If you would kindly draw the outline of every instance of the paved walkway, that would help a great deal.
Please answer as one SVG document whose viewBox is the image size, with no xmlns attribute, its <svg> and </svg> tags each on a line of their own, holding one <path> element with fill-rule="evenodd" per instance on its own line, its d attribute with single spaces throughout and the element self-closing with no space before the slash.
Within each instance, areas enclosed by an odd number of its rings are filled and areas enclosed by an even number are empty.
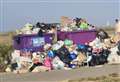
<svg viewBox="0 0 120 82">
<path fill-rule="evenodd" d="M 90 77 L 100 76 L 107 75 L 113 73 L 119 73 L 120 75 L 120 65 L 105 65 L 102 67 L 83 67 L 78 69 L 68 70 L 55 70 L 48 72 L 32 73 L 19 74 L 7 73 L 1 73 L 0 76 L 0 82 L 58 82 L 69 79 L 85 78 Z"/>
</svg>

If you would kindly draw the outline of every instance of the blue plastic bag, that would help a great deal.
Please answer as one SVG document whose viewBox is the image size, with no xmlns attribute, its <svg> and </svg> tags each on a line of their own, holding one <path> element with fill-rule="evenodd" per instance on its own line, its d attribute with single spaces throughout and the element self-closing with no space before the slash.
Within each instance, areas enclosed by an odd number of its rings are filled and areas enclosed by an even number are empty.
<svg viewBox="0 0 120 82">
<path fill-rule="evenodd" d="M 51 51 L 48 51 L 47 55 L 49 56 L 47 57 L 54 58 L 55 56 L 55 55 L 54 51 L 50 50 Z"/>
<path fill-rule="evenodd" d="M 72 60 L 76 59 L 77 55 L 74 53 L 70 53 L 69 58 Z"/>
</svg>

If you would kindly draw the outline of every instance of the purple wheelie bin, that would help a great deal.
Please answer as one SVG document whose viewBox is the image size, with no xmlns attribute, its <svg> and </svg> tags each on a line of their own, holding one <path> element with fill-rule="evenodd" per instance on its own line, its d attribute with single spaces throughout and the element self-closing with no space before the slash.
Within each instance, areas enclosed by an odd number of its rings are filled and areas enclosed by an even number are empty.
<svg viewBox="0 0 120 82">
<path fill-rule="evenodd" d="M 58 34 L 58 40 L 63 40 L 67 39 L 74 40 L 72 41 L 76 44 L 83 44 L 88 43 L 92 41 L 96 38 L 96 30 L 82 30 L 78 31 L 66 32 L 63 32 L 59 31 Z"/>
<path fill-rule="evenodd" d="M 14 36 L 13 41 L 13 47 L 18 50 L 24 50 L 25 49 L 33 51 L 43 51 L 43 48 L 44 44 L 48 43 L 52 43 L 53 35 L 54 34 L 43 34 L 43 37 L 41 37 L 37 35 L 20 35 Z"/>
</svg>

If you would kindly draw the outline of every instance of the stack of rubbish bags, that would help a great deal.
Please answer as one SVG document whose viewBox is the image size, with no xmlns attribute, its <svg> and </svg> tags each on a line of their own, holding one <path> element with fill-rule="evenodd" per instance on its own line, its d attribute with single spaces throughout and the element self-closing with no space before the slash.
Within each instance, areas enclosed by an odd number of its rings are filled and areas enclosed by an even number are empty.
<svg viewBox="0 0 120 82">
<path fill-rule="evenodd" d="M 33 34 L 48 33 L 53 33 L 57 30 L 64 31 L 71 31 L 86 30 L 91 30 L 95 29 L 95 26 L 91 24 L 88 23 L 86 19 L 80 18 L 74 18 L 74 19 L 67 17 L 61 17 L 61 21 L 63 22 L 59 23 L 42 23 L 38 22 L 34 25 L 30 23 L 25 24 L 21 29 L 17 30 L 16 31 L 17 34 Z"/>
<path fill-rule="evenodd" d="M 120 40 L 117 42 L 115 42 L 114 38 L 111 38 L 104 30 L 100 29 L 97 33 L 97 37 L 92 42 L 84 44 L 76 44 L 71 40 L 67 39 L 63 41 L 62 40 L 55 42 L 57 43 L 51 44 L 45 44 L 44 47 L 44 52 L 35 52 L 31 50 L 21 50 L 23 51 L 18 50 L 14 50 L 12 54 L 11 53 L 12 58 L 11 61 L 11 65 L 6 69 L 7 73 L 8 71 L 12 71 L 16 73 L 36 72 L 48 71 L 55 70 L 59 70 L 63 69 L 64 70 L 68 70 L 78 68 L 84 66 L 90 66 L 103 65 L 107 63 L 110 64 L 116 63 L 120 63 Z"/>
<path fill-rule="evenodd" d="M 118 65 L 120 62 L 120 38 L 118 38 L 120 35 L 116 35 L 112 37 L 109 36 L 104 30 L 100 29 L 99 29 L 96 34 L 96 38 L 92 41 L 88 43 L 82 44 L 77 44 L 73 42 L 73 41 L 69 39 L 65 39 L 64 41 L 60 40 L 54 43 L 48 44 L 47 42 L 44 46 L 44 50 L 43 52 L 37 51 L 38 52 L 31 50 L 27 49 L 19 50 L 14 50 L 11 54 L 11 61 L 9 61 L 10 65 L 6 68 L 6 72 L 22 73 L 31 72 L 39 72 L 55 70 L 69 70 L 77 68 L 84 66 L 95 66 L 100 65 L 117 63 Z M 17 34 L 37 34 L 42 35 L 40 34 L 44 32 L 49 33 L 54 33 L 56 30 L 56 26 L 47 24 L 41 23 L 38 22 L 34 27 L 32 24 L 27 24 L 21 29 L 17 31 L 16 30 Z M 77 27 L 77 30 L 81 30 L 90 29 L 89 27 L 89 26 L 93 27 L 91 29 L 92 29 L 95 27 L 90 24 L 88 24 L 85 20 L 78 18 L 77 18 L 72 21 L 71 23 L 70 19 L 68 23 L 68 20 L 67 22 L 62 20 L 63 23 L 60 29 L 62 31 L 72 31 L 76 29 Z M 63 19 L 66 19 L 66 17 L 63 17 Z"/>
<path fill-rule="evenodd" d="M 27 23 L 23 26 L 25 27 L 20 28 L 22 29 L 16 30 L 16 34 L 19 35 L 19 34 L 24 35 L 37 34 L 38 34 L 42 33 L 40 34 L 45 33 L 54 33 L 56 27 L 59 27 L 59 24 L 54 24 L 50 23 L 52 24 L 44 23 L 42 23 L 38 22 L 34 25 L 30 23 Z"/>
<path fill-rule="evenodd" d="M 73 18 L 73 19 L 68 17 L 62 16 L 61 19 L 61 29 L 59 30 L 64 31 L 70 31 L 83 30 L 91 30 L 95 29 L 95 26 L 91 24 L 89 24 L 87 20 L 83 18 L 77 18 L 79 17 Z"/>
</svg>

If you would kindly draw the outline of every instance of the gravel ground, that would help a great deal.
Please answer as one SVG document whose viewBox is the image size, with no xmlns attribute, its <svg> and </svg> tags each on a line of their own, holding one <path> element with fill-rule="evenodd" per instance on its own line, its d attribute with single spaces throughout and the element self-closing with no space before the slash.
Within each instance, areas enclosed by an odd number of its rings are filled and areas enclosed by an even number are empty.
<svg viewBox="0 0 120 82">
<path fill-rule="evenodd" d="M 60 82 L 64 80 L 73 79 L 81 78 L 85 78 L 92 77 L 90 78 L 97 77 L 105 75 L 104 76 L 114 73 L 116 73 L 120 74 L 120 65 L 103 65 L 105 66 L 100 67 L 102 66 L 94 67 L 82 67 L 78 69 L 68 70 L 55 70 L 48 72 L 32 73 L 19 74 L 7 73 L 0 73 L 0 82 Z"/>
</svg>

